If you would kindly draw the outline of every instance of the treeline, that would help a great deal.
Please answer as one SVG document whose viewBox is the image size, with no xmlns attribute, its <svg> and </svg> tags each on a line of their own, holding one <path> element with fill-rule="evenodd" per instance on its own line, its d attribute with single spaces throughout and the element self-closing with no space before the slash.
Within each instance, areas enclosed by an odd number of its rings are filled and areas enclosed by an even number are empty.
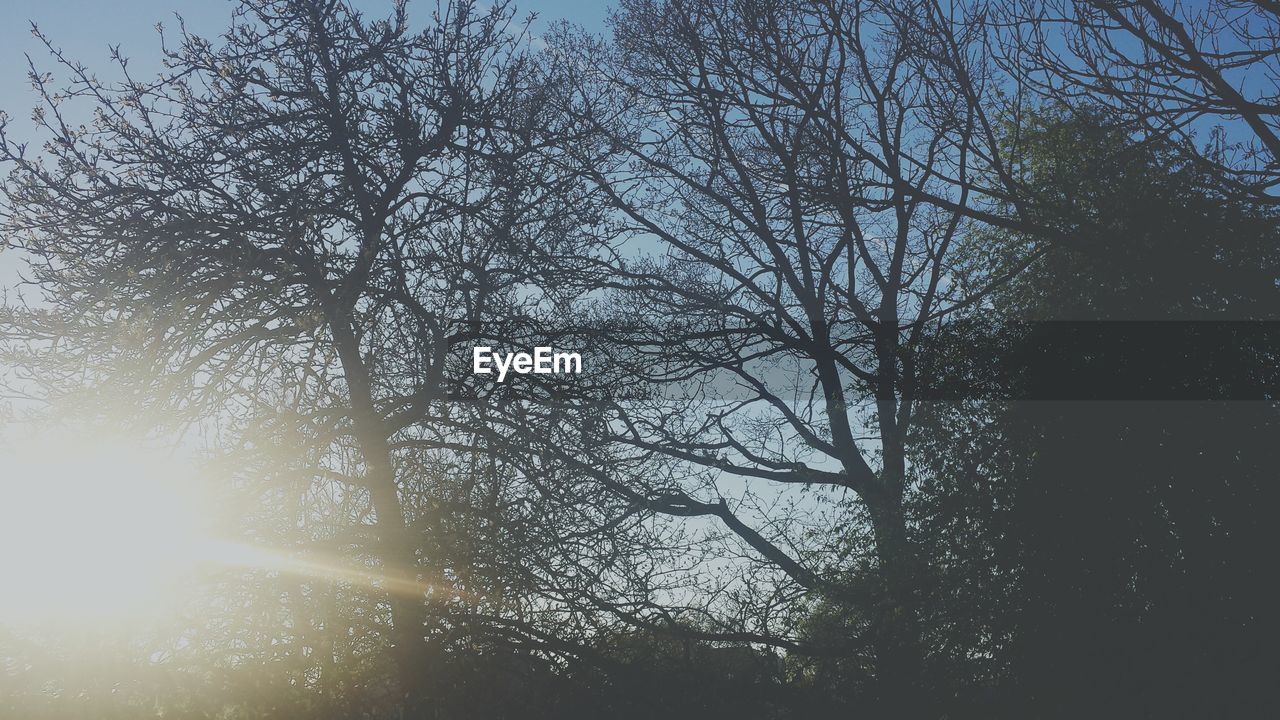
<svg viewBox="0 0 1280 720">
<path fill-rule="evenodd" d="M 1277 16 L 1269 3 L 953 2 L 856 0 L 621 0 L 603 38 L 560 23 L 536 35 L 509 4 L 442 3 L 421 27 L 402 4 L 371 17 L 338 0 L 241 0 L 235 25 L 219 38 L 168 35 L 162 75 L 134 79 L 122 57 L 110 83 L 47 43 L 56 73 L 34 75 L 40 148 L 2 130 L 4 239 L 24 257 L 40 302 L 5 307 L 2 357 L 52 408 L 84 418 L 206 438 L 209 460 L 224 476 L 225 535 L 290 558 L 271 567 L 221 569 L 176 623 L 91 652 L 14 632 L 0 641 L 0 709 L 12 717 L 369 718 L 1247 717 L 1270 702 L 1265 664 L 1273 622 L 1265 604 L 1276 462 L 1273 345 L 1243 353 L 1257 397 L 1215 394 L 1239 377 L 1194 377 L 1201 399 L 1034 400 L 958 390 L 930 396 L 946 367 L 966 366 L 972 388 L 1010 373 L 994 327 L 1057 323 L 1268 322 L 1277 313 Z M 583 355 L 584 374 L 495 379 L 469 372 L 475 345 L 507 351 L 549 346 Z"/>
</svg>

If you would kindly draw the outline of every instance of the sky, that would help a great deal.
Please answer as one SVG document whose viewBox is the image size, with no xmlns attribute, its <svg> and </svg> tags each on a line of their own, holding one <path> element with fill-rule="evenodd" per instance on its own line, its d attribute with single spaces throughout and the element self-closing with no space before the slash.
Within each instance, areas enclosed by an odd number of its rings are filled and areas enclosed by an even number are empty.
<svg viewBox="0 0 1280 720">
<path fill-rule="evenodd" d="M 109 46 L 118 44 L 135 72 L 159 70 L 160 41 L 154 26 L 159 22 L 171 29 L 177 26 L 175 15 L 181 15 L 190 30 L 205 36 L 216 35 L 228 26 L 235 3 L 231 0 L 133 0 L 105 3 L 100 0 L 5 0 L 0 15 L 0 99 L 0 109 L 7 113 L 18 127 L 24 124 L 34 100 L 27 77 L 27 54 L 31 55 L 42 69 L 51 67 L 39 43 L 31 34 L 30 22 L 36 22 L 47 36 L 69 56 L 94 69 L 108 70 Z M 526 0 L 516 4 L 519 14 L 536 13 L 539 25 L 559 19 L 566 19 L 592 30 L 603 30 L 607 4 L 569 0 Z M 392 0 L 354 0 L 355 6 L 374 16 L 388 12 Z M 425 13 L 435 6 L 435 0 L 409 0 L 411 12 Z"/>
<path fill-rule="evenodd" d="M 36 100 L 29 83 L 27 54 L 35 61 L 38 70 L 57 70 L 38 40 L 31 35 L 31 22 L 35 22 L 46 36 L 70 59 L 78 60 L 105 79 L 113 78 L 108 46 L 117 45 L 130 61 L 130 70 L 137 78 L 160 71 L 160 40 L 155 25 L 162 22 L 168 31 L 177 29 L 176 15 L 182 17 L 190 31 L 211 38 L 229 27 L 235 0 L 118 0 L 110 3 L 99 0 L 4 0 L 0 8 L 0 101 L 0 110 L 9 116 L 9 128 L 15 137 L 34 140 L 28 118 Z M 536 14 L 535 32 L 548 22 L 565 19 L 594 31 L 603 30 L 608 5 L 604 3 L 566 0 L 516 0 L 518 15 Z M 14 286 L 18 260 L 10 253 L 0 253 L 0 288 Z M 388 14 L 393 0 L 354 0 L 353 4 L 371 16 Z M 436 0 L 409 0 L 410 13 L 426 13 L 436 6 Z"/>
</svg>

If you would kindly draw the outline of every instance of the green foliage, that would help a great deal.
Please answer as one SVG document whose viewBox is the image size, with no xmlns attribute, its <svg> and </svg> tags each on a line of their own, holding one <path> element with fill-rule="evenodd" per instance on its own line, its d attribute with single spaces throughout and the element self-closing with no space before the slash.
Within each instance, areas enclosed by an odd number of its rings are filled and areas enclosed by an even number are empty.
<svg viewBox="0 0 1280 720">
<path fill-rule="evenodd" d="M 1254 681 L 1264 648 L 1250 635 L 1258 631 L 1261 548 L 1275 544 L 1261 510 L 1272 502 L 1268 470 L 1278 459 L 1273 439 L 1280 417 L 1270 403 L 1174 402 L 1023 402 L 962 399 L 923 405 L 912 444 L 914 521 L 936 577 L 926 604 L 934 666 L 962 707 L 976 714 L 1023 717 L 1030 708 L 1053 709 L 1046 717 L 1076 717 L 1105 711 L 1139 717 L 1248 708 L 1256 696 L 1238 690 Z M 1216 193 L 1215 177 L 1158 144 L 1138 144 L 1093 113 L 1058 111 L 1038 115 L 1023 132 L 1023 179 L 1041 221 L 1058 239 L 988 231 L 968 238 L 964 281 L 977 284 L 1036 252 L 1039 259 L 991 295 L 988 304 L 951 326 L 969 331 L 1017 320 L 1244 320 L 1276 317 L 1277 225 L 1274 213 Z M 939 344 L 954 353 L 981 352 L 973 337 L 957 336 Z"/>
</svg>

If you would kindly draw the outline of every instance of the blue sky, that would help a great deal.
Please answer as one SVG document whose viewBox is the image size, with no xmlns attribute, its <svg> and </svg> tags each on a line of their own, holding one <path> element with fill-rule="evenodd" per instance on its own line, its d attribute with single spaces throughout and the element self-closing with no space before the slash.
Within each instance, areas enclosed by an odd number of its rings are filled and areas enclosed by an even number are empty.
<svg viewBox="0 0 1280 720">
<path fill-rule="evenodd" d="M 26 52 L 41 61 L 41 48 L 30 32 L 29 22 L 34 21 L 69 55 L 96 69 L 107 70 L 108 45 L 119 44 L 124 54 L 131 58 L 131 68 L 142 70 L 158 67 L 159 41 L 154 28 L 158 21 L 174 28 L 176 13 L 185 19 L 189 28 L 203 35 L 215 35 L 228 25 L 234 4 L 231 0 L 129 0 L 122 2 L 103 2 L 99 0 L 5 0 L 0 16 L 0 88 L 0 108 L 19 122 L 25 118 L 33 102 L 26 76 Z M 535 12 L 541 21 L 565 19 L 592 29 L 601 29 L 607 10 L 606 4 L 566 0 L 527 0 L 516 5 L 521 14 Z M 381 14 L 391 6 L 391 0 L 355 0 L 355 5 L 373 15 Z M 424 13 L 436 5 L 434 0 L 410 0 L 410 8 Z"/>
<path fill-rule="evenodd" d="M 0 109 L 10 117 L 10 130 L 14 137 L 34 140 L 28 118 L 36 101 L 27 76 L 27 53 L 41 70 L 57 70 L 31 32 L 30 23 L 34 22 L 68 57 L 80 61 L 105 80 L 115 77 L 109 58 L 109 45 L 119 45 L 123 54 L 130 59 L 130 71 L 141 77 L 160 70 L 160 40 L 154 26 L 162 22 L 169 30 L 177 27 L 175 15 L 181 15 L 190 31 L 213 37 L 228 27 L 235 4 L 234 0 L 120 0 L 112 3 L 101 0 L 4 0 L 0 15 L 0 103 Z M 528 0 L 515 3 L 520 15 L 536 13 L 539 25 L 563 18 L 593 30 L 603 30 L 608 5 L 602 3 L 561 0 Z M 15 257 L 0 253 L 0 287 L 11 287 L 15 279 Z M 354 5 L 374 16 L 388 13 L 392 0 L 354 0 Z M 436 6 L 435 0 L 408 0 L 411 12 L 426 13 Z"/>
</svg>

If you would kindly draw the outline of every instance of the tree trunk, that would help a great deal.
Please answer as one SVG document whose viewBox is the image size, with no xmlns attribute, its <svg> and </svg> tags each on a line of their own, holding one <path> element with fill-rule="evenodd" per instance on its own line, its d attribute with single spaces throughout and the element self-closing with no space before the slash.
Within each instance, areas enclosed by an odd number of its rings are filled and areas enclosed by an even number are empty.
<svg viewBox="0 0 1280 720">
<path fill-rule="evenodd" d="M 415 591 L 420 585 L 417 570 L 417 557 L 396 488 L 394 471 L 385 438 L 376 438 L 370 443 L 374 448 L 366 448 L 367 443 L 360 442 L 365 457 L 370 490 L 376 514 L 376 525 L 392 623 L 392 640 L 399 674 L 399 680 L 409 718 L 427 718 L 431 694 L 426 682 L 434 675 L 429 651 L 424 638 L 426 615 L 424 592 Z"/>
<path fill-rule="evenodd" d="M 371 380 L 348 315 L 334 310 L 331 304 L 327 308 L 332 332 L 348 387 L 355 438 L 364 461 L 366 481 L 376 513 L 375 525 L 392 623 L 390 638 L 397 665 L 399 682 L 407 717 L 416 720 L 435 716 L 428 680 L 435 675 L 432 660 L 424 637 L 426 620 L 425 588 L 419 580 L 416 549 L 398 493 L 395 470 L 385 425 L 374 404 Z"/>
<path fill-rule="evenodd" d="M 887 718 L 912 718 L 925 717 L 929 706 L 928 692 L 923 673 L 923 649 L 918 612 L 918 579 L 921 568 L 919 554 L 907 534 L 901 495 L 872 505 L 871 518 L 885 596 L 877 622 L 875 640 L 883 715 Z"/>
</svg>

